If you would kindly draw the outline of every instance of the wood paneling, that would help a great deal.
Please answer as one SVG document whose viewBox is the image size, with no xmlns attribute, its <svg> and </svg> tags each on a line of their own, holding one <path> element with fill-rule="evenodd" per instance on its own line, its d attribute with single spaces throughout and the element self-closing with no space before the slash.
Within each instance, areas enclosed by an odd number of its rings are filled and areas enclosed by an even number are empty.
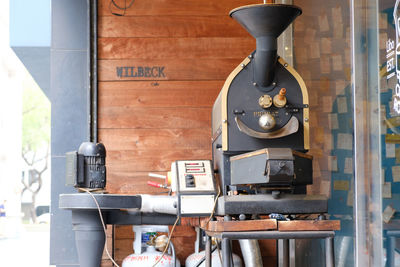
<svg viewBox="0 0 400 267">
<path fill-rule="evenodd" d="M 100 37 L 126 37 L 130 38 L 135 37 L 217 37 L 247 37 L 248 33 L 238 25 L 238 23 L 228 16 L 220 17 L 222 16 L 127 16 L 123 17 L 112 16 L 108 17 L 104 17 L 99 24 L 99 29 Z M 224 27 L 224 31 L 220 30 Z"/>
<path fill-rule="evenodd" d="M 136 150 L 164 151 L 182 149 L 204 149 L 209 145 L 211 132 L 206 128 L 189 128 L 187 129 L 102 129 L 99 133 L 99 140 L 108 148 L 107 151 Z"/>
<path fill-rule="evenodd" d="M 162 179 L 153 178 L 148 176 L 149 172 L 165 175 L 166 173 L 165 171 L 161 172 L 150 171 L 148 170 L 144 172 L 136 172 L 135 170 L 127 171 L 119 171 L 108 168 L 107 170 L 109 174 L 107 177 L 107 191 L 111 193 L 120 194 L 163 194 L 168 191 L 165 189 L 153 187 L 147 185 L 147 181 L 153 181 L 161 183 L 163 182 Z M 119 238 L 118 234 L 116 238 Z"/>
<path fill-rule="evenodd" d="M 131 150 L 109 151 L 107 155 L 107 167 L 110 172 L 119 171 L 117 172 L 124 171 L 122 172 L 135 171 L 142 172 L 155 170 L 158 171 L 165 171 L 170 169 L 171 162 L 176 160 L 191 159 L 209 159 L 211 155 L 211 151 L 208 149 L 201 150 L 185 149 L 163 150 L 152 150 Z"/>
<path fill-rule="evenodd" d="M 195 59 L 232 58 L 245 57 L 255 48 L 255 41 L 253 38 L 239 37 L 212 37 L 208 38 L 204 37 L 198 38 L 114 38 L 98 38 L 99 48 L 98 53 L 100 59 L 133 59 L 137 58 L 144 59 Z"/>
<path fill-rule="evenodd" d="M 193 107 L 194 104 L 198 107 L 211 107 L 219 92 L 223 85 L 223 81 L 199 81 L 195 83 L 191 82 L 173 82 L 167 81 L 153 82 L 149 81 L 147 82 L 103 82 L 99 84 L 99 105 L 102 107 L 152 107 Z"/>
<path fill-rule="evenodd" d="M 126 16 L 141 16 L 145 15 L 150 16 L 169 15 L 173 16 L 180 15 L 192 16 L 203 15 L 211 15 L 228 16 L 230 10 L 243 5 L 254 4 L 260 4 L 261 1 L 228 0 L 220 0 L 216 1 L 210 0 L 203 1 L 193 0 L 150 0 L 135 0 L 135 3 L 126 12 Z M 99 3 L 99 14 L 102 16 L 111 16 L 110 9 L 110 0 L 101 0 Z M 115 0 L 117 4 L 122 7 L 124 6 L 124 0 Z M 122 14 L 121 10 L 120 10 L 113 8 L 112 10 Z M 130 4 L 131 0 L 128 0 L 126 2 Z"/>
<path fill-rule="evenodd" d="M 99 128 L 138 128 L 169 129 L 180 129 L 184 128 L 188 129 L 210 127 L 211 119 L 211 108 L 145 108 L 117 107 L 104 107 L 99 110 Z"/>
</svg>

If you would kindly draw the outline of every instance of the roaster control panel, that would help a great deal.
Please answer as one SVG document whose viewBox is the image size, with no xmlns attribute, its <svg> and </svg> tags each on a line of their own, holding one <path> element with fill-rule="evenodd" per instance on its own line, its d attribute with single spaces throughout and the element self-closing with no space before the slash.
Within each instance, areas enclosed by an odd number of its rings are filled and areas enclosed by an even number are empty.
<svg viewBox="0 0 400 267">
<path fill-rule="evenodd" d="M 183 160 L 173 162 L 171 166 L 171 183 L 172 191 L 178 195 L 178 208 L 180 216 L 208 216 L 213 212 L 216 193 L 216 188 L 211 160 Z"/>
<path fill-rule="evenodd" d="M 172 177 L 172 185 L 173 191 L 178 191 L 182 194 L 186 193 L 205 193 L 209 194 L 215 192 L 215 186 L 213 173 L 212 169 L 212 165 L 210 160 L 184 160 L 178 161 L 172 163 L 171 169 Z"/>
</svg>

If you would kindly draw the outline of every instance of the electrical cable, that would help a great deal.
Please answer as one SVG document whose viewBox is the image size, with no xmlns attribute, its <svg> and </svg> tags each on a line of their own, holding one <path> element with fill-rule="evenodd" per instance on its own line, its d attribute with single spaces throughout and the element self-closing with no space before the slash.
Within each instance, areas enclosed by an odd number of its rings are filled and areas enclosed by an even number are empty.
<svg viewBox="0 0 400 267">
<path fill-rule="evenodd" d="M 220 249 L 218 240 L 217 239 L 216 246 L 218 250 L 218 254 L 221 265 L 222 267 L 223 263 L 221 253 L 221 249 Z"/>
<path fill-rule="evenodd" d="M 213 217 L 215 213 L 216 205 L 219 197 L 221 193 L 220 187 L 218 185 L 218 192 L 216 197 L 214 201 L 213 209 L 208 219 L 206 224 L 203 226 L 206 228 Z M 220 257 L 220 259 L 222 265 L 222 261 L 219 247 L 217 241 L 217 245 L 213 249 L 211 253 L 212 254 L 215 249 L 218 248 L 218 252 Z M 204 261 L 206 256 L 204 256 L 204 260 L 201 261 L 200 264 Z M 200 266 L 198 265 L 196 265 L 196 267 Z"/>
<path fill-rule="evenodd" d="M 213 209 L 211 213 L 209 218 L 208 219 L 206 224 L 205 225 L 205 226 L 209 226 L 208 225 L 214 215 L 216 207 L 217 202 L 219 197 L 221 193 L 220 187 L 218 185 L 218 193 L 214 201 Z"/>
<path fill-rule="evenodd" d="M 176 220 L 171 230 L 171 234 L 170 232 L 169 236 L 166 247 L 165 247 L 163 252 L 161 256 L 152 267 L 155 267 L 161 260 L 164 256 L 166 252 L 168 249 L 169 245 L 171 241 L 172 236 L 176 226 L 180 218 L 179 215 L 178 215 Z"/>
<path fill-rule="evenodd" d="M 100 218 L 103 228 L 105 236 L 105 250 L 107 255 L 112 262 L 114 266 L 119 267 L 120 267 L 115 261 L 110 254 L 107 247 L 107 237 L 106 228 L 103 217 L 101 211 L 100 207 L 94 195 L 87 189 L 83 188 L 79 188 L 79 190 L 81 190 L 87 192 L 93 199 L 97 207 L 99 214 Z"/>
</svg>

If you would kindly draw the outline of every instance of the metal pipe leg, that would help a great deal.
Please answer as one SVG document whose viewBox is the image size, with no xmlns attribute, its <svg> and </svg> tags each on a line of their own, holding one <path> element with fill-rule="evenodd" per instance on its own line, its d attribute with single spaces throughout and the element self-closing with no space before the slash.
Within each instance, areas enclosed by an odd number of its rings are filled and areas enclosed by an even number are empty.
<svg viewBox="0 0 400 267">
<path fill-rule="evenodd" d="M 279 239 L 278 242 L 278 259 L 279 263 L 278 266 L 281 267 L 289 267 L 290 260 L 289 249 L 289 239 Z"/>
<path fill-rule="evenodd" d="M 206 255 L 205 262 L 205 266 L 207 267 L 211 267 L 212 261 L 211 244 L 211 237 L 207 235 L 206 236 L 205 254 L 205 257 Z"/>
<path fill-rule="evenodd" d="M 222 248 L 223 256 L 222 254 L 223 263 L 223 267 L 231 267 L 231 255 L 230 244 L 230 240 L 226 238 L 223 238 L 222 241 Z"/>
<path fill-rule="evenodd" d="M 389 267 L 394 267 L 395 265 L 395 252 L 394 254 L 395 244 L 396 238 L 392 236 L 388 237 L 387 238 L 387 261 L 386 266 Z"/>
<path fill-rule="evenodd" d="M 290 239 L 289 242 L 289 259 L 290 257 L 289 266 L 291 267 L 295 267 L 296 265 L 296 260 L 295 262 L 296 256 L 296 239 Z"/>
<path fill-rule="evenodd" d="M 223 267 L 230 267 L 234 264 L 231 265 L 232 253 L 231 251 L 230 240 L 226 238 L 223 238 L 222 241 L 222 259 Z M 224 216 L 224 221 L 230 221 L 232 220 L 231 216 L 227 215 Z"/>
<path fill-rule="evenodd" d="M 334 267 L 335 265 L 334 248 L 334 241 L 333 237 L 327 237 L 329 238 L 325 238 L 325 243 L 326 263 L 326 267 Z"/>
</svg>

